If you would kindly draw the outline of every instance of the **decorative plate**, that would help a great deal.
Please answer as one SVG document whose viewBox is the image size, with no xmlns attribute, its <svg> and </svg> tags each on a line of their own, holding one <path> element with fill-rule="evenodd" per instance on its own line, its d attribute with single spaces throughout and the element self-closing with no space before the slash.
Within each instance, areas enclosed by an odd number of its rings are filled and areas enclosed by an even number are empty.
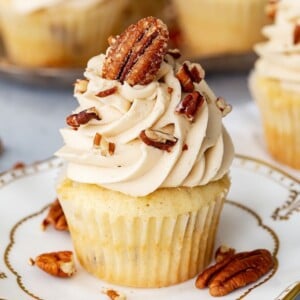
<svg viewBox="0 0 300 300">
<path fill-rule="evenodd" d="M 67 279 L 55 278 L 28 264 L 29 258 L 34 257 L 41 253 L 62 250 L 72 250 L 72 245 L 68 232 L 58 232 L 51 228 L 44 231 L 40 230 L 40 225 L 46 214 L 48 205 L 55 199 L 55 192 L 54 187 L 57 174 L 61 166 L 61 160 L 53 158 L 46 161 L 22 168 L 11 170 L 0 175 L 0 300 L 27 299 L 37 299 L 52 300 L 63 299 L 67 300 L 86 299 L 92 300 L 109 299 L 104 291 L 108 289 L 113 289 L 126 295 L 128 300 L 168 299 L 172 300 L 187 299 L 191 300 L 212 299 L 207 289 L 199 290 L 194 287 L 195 279 L 168 288 L 152 289 L 137 289 L 111 285 L 95 278 L 87 273 L 77 264 L 78 271 L 74 277 Z M 235 248 L 239 251 L 244 251 L 259 248 L 267 248 L 272 252 L 278 263 L 274 270 L 257 282 L 240 289 L 222 298 L 226 300 L 231 299 L 277 299 L 293 299 L 300 291 L 300 240 L 299 236 L 300 220 L 300 181 L 267 164 L 257 160 L 237 155 L 231 168 L 232 186 L 223 210 L 216 242 L 216 247 L 221 244 L 225 244 Z"/>
</svg>

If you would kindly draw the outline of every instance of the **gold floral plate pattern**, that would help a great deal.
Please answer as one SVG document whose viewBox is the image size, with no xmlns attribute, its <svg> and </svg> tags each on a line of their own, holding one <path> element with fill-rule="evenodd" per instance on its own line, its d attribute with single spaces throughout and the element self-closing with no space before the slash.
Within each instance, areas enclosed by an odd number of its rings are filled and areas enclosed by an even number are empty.
<svg viewBox="0 0 300 300">
<path fill-rule="evenodd" d="M 96 279 L 87 273 L 77 264 L 78 271 L 74 277 L 67 279 L 55 278 L 28 264 L 28 259 L 45 252 L 73 249 L 69 234 L 65 232 L 58 232 L 51 228 L 42 231 L 40 225 L 46 214 L 48 205 L 55 199 L 55 183 L 57 175 L 61 167 L 61 161 L 55 157 L 48 160 L 0 174 L 0 300 L 43 299 L 43 300 L 70 299 L 74 300 L 78 299 L 109 299 L 102 291 L 111 288 L 126 295 L 128 300 L 172 299 L 207 300 L 216 298 L 211 297 L 207 289 L 199 290 L 194 287 L 194 279 L 171 287 L 158 289 L 138 289 L 115 286 Z M 300 219 L 300 181 L 266 163 L 240 155 L 236 155 L 231 171 L 232 186 L 224 207 L 217 236 L 216 245 L 225 244 L 235 248 L 239 251 L 244 251 L 260 248 L 268 248 L 272 253 L 277 263 L 274 270 L 257 282 L 240 289 L 222 298 L 226 300 L 231 299 L 268 299 L 292 300 L 300 291 L 300 241 L 299 237 Z"/>
</svg>

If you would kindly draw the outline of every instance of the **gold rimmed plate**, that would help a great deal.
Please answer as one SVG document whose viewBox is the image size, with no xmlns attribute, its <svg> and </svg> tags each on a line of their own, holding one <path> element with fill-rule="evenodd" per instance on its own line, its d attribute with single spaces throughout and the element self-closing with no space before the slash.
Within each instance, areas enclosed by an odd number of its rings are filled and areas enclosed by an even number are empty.
<svg viewBox="0 0 300 300">
<path fill-rule="evenodd" d="M 211 297 L 207 289 L 199 290 L 194 287 L 195 278 L 181 284 L 166 288 L 154 289 L 137 289 L 111 285 L 95 278 L 84 271 L 77 262 L 78 271 L 74 277 L 67 279 L 55 278 L 28 264 L 28 259 L 44 252 L 64 250 L 73 250 L 69 234 L 65 232 L 58 232 L 49 227 L 45 232 L 41 230 L 40 225 L 47 212 L 47 207 L 55 198 L 55 183 L 57 175 L 61 167 L 61 161 L 55 157 L 51 159 L 23 168 L 8 171 L 0 174 L 0 299 L 42 299 L 46 300 L 57 299 L 90 299 L 109 299 L 102 291 L 111 288 L 126 295 L 128 300 L 172 299 L 207 300 L 216 298 Z M 300 181 L 264 162 L 243 156 L 236 155 L 231 171 L 232 186 L 223 210 L 216 241 L 216 247 L 223 243 L 236 248 L 239 252 L 259 248 L 266 248 L 270 250 L 278 263 L 270 273 L 255 283 L 240 289 L 222 298 L 226 300 L 231 299 L 292 299 L 290 289 L 293 295 L 297 295 L 300 291 L 300 284 L 290 285 L 300 280 L 300 240 L 298 234 L 300 226 Z M 289 286 L 285 296 L 281 293 Z"/>
</svg>

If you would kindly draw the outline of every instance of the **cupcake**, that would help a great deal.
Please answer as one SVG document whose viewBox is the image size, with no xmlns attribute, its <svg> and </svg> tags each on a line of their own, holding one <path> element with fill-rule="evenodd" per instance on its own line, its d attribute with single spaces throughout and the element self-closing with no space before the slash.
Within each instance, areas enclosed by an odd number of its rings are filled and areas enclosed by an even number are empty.
<svg viewBox="0 0 300 300">
<path fill-rule="evenodd" d="M 252 74 L 250 78 L 250 88 L 260 110 L 267 147 L 271 155 L 277 160 L 282 163 L 300 170 L 300 82 L 299 78 L 300 70 L 300 4 L 298 1 L 286 0 L 279 1 L 274 24 L 266 27 L 263 30 L 264 35 L 269 39 L 267 42 L 256 45 L 255 49 L 259 57 Z"/>
<path fill-rule="evenodd" d="M 106 52 L 90 59 L 84 74 L 85 78 L 75 84 L 75 94 L 80 106 L 66 119 L 69 126 L 61 130 L 65 145 L 55 154 L 66 161 L 66 167 L 57 185 L 57 193 L 67 219 L 74 247 L 78 260 L 87 271 L 105 281 L 122 285 L 138 287 L 159 287 L 172 285 L 190 279 L 202 270 L 211 260 L 218 223 L 224 199 L 230 186 L 228 171 L 233 158 L 233 148 L 231 140 L 222 123 L 222 117 L 230 108 L 222 98 L 217 98 L 204 80 L 204 72 L 200 65 L 188 62 L 178 63 L 179 51 L 167 49 L 168 35 L 167 26 L 157 18 L 147 17 L 130 26 L 121 35 L 110 39 L 110 46 Z"/>
<path fill-rule="evenodd" d="M 254 44 L 263 39 L 260 32 L 262 27 L 268 20 L 264 12 L 264 7 L 268 0 L 212 0 L 192 0 L 187 3 L 181 0 L 173 0 L 174 4 L 176 8 L 183 37 L 185 40 L 185 49 L 189 55 L 198 57 L 201 56 L 214 56 L 228 54 L 238 54 L 250 52 Z"/>
<path fill-rule="evenodd" d="M 102 51 L 107 47 L 107 39 L 115 29 L 116 23 L 122 12 L 126 1 L 118 0 L 91 0 L 87 1 L 73 0 L 32 0 L 28 1 L 18 0 L 0 0 L 0 18 L 2 21 L 2 30 L 4 46 L 9 60 L 18 65 L 26 67 L 84 67 L 90 57 L 97 54 Z"/>
</svg>

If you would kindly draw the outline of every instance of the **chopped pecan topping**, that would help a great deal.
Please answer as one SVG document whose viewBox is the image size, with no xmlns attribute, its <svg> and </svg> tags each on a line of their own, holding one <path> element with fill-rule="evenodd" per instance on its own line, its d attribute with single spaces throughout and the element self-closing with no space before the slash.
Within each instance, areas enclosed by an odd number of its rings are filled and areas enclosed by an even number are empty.
<svg viewBox="0 0 300 300">
<path fill-rule="evenodd" d="M 146 85 L 154 80 L 167 51 L 167 44 L 169 39 L 169 35 L 167 27 L 161 20 L 153 17 L 147 17 L 130 26 L 121 34 L 121 35 L 109 40 L 111 45 L 108 52 L 103 65 L 102 76 L 107 79 L 116 80 L 123 82 L 125 81 L 132 86 L 137 84 Z"/>
<path fill-rule="evenodd" d="M 235 253 L 235 249 L 228 247 L 224 245 L 221 245 L 216 251 L 215 256 L 215 260 L 217 263 L 225 259 L 230 256 L 234 255 Z"/>
<path fill-rule="evenodd" d="M 84 79 L 77 79 L 75 83 L 75 84 L 74 92 L 77 93 L 81 93 L 81 94 L 85 92 L 86 92 L 88 84 L 89 81 Z"/>
<path fill-rule="evenodd" d="M 168 49 L 167 54 L 169 54 L 171 56 L 175 59 L 179 59 L 181 56 L 180 50 L 178 49 Z"/>
<path fill-rule="evenodd" d="M 180 67 L 176 73 L 176 77 L 180 82 L 182 89 L 185 92 L 191 92 L 194 90 L 194 86 L 193 82 L 198 83 L 204 78 L 205 74 L 205 73 L 201 66 L 197 64 L 192 64 L 188 62 L 184 62 L 181 67 Z"/>
<path fill-rule="evenodd" d="M 176 76 L 180 82 L 182 89 L 185 92 L 191 92 L 194 90 L 194 86 L 192 76 L 190 72 L 186 63 L 184 63 L 179 69 L 176 73 Z"/>
<path fill-rule="evenodd" d="M 49 209 L 48 213 L 45 219 L 43 220 L 42 225 L 42 229 L 45 230 L 48 226 L 50 224 L 57 230 L 64 231 L 68 231 L 68 225 L 63 211 L 59 201 L 56 199 L 51 205 Z"/>
<path fill-rule="evenodd" d="M 30 264 L 33 265 L 37 265 L 40 269 L 53 276 L 66 278 L 64 277 L 71 277 L 76 271 L 75 265 L 73 257 L 73 252 L 71 251 L 60 251 L 56 252 L 53 252 L 41 254 L 42 255 L 37 256 L 35 260 L 31 259 L 30 260 Z"/>
<path fill-rule="evenodd" d="M 182 148 L 182 151 L 184 151 L 188 150 L 188 145 L 186 144 L 184 144 Z"/>
<path fill-rule="evenodd" d="M 12 168 L 15 170 L 18 169 L 22 169 L 26 166 L 24 162 L 20 161 L 18 162 L 16 162 L 13 166 Z"/>
<path fill-rule="evenodd" d="M 87 124 L 90 120 L 94 119 L 97 120 L 101 120 L 95 107 L 91 107 L 91 108 L 84 110 L 78 113 L 69 115 L 66 119 L 66 123 L 70 126 L 74 128 L 78 128 L 81 125 Z"/>
<path fill-rule="evenodd" d="M 108 142 L 101 134 L 97 133 L 94 135 L 93 145 L 95 149 L 100 149 L 100 154 L 103 156 L 113 155 L 115 151 L 115 144 L 111 142 Z"/>
<path fill-rule="evenodd" d="M 117 92 L 117 88 L 115 85 L 114 87 L 101 91 L 95 95 L 98 97 L 106 97 L 113 94 Z"/>
<path fill-rule="evenodd" d="M 265 12 L 268 17 L 272 20 L 274 20 L 275 19 L 278 7 L 279 0 L 269 0 L 265 8 Z"/>
<path fill-rule="evenodd" d="M 193 121 L 196 115 L 197 111 L 202 105 L 204 102 L 204 97 L 197 91 L 195 91 L 189 94 L 188 94 L 180 101 L 175 110 L 177 113 L 185 115 L 189 121 Z"/>
<path fill-rule="evenodd" d="M 158 130 L 146 129 L 141 132 L 140 135 L 141 140 L 146 144 L 153 147 L 170 152 L 172 147 L 177 143 L 178 139 L 172 135 L 168 133 Z"/>
<path fill-rule="evenodd" d="M 172 94 L 173 90 L 173 88 L 169 87 L 168 86 L 167 90 L 169 94 Z"/>
<path fill-rule="evenodd" d="M 294 44 L 295 45 L 300 43 L 300 24 L 296 24 L 294 30 L 294 36 L 293 40 Z"/>
<path fill-rule="evenodd" d="M 274 260 L 270 252 L 265 249 L 259 249 L 249 252 L 241 252 L 234 255 L 229 255 L 224 259 L 205 270 L 196 278 L 196 287 L 199 288 L 209 287 L 210 293 L 213 296 L 223 296 L 239 288 L 256 281 L 271 270 L 274 266 Z"/>
<path fill-rule="evenodd" d="M 223 117 L 224 117 L 229 113 L 232 111 L 232 106 L 226 103 L 225 99 L 221 97 L 218 97 L 216 100 L 216 105 L 221 112 Z"/>
<path fill-rule="evenodd" d="M 203 68 L 198 64 L 191 64 L 190 68 L 189 68 L 192 79 L 194 82 L 199 83 L 205 76 L 205 72 Z"/>
<path fill-rule="evenodd" d="M 126 296 L 114 290 L 110 289 L 109 289 L 105 291 L 105 294 L 112 300 L 126 300 Z"/>
</svg>

